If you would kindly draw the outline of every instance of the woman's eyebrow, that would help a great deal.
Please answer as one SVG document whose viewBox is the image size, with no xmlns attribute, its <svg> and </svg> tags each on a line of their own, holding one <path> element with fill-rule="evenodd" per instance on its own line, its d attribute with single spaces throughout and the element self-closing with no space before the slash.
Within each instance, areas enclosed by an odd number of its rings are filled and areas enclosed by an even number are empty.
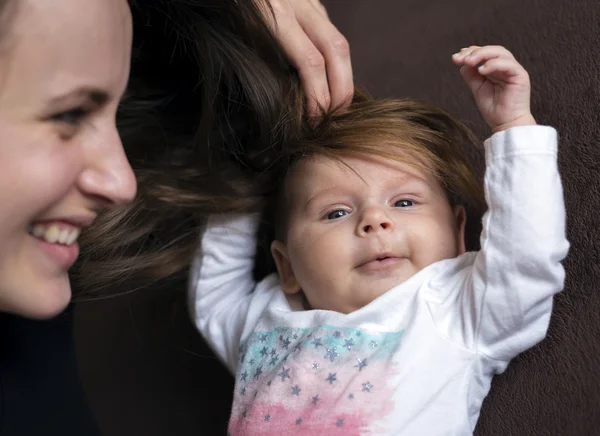
<svg viewBox="0 0 600 436">
<path fill-rule="evenodd" d="M 86 99 L 92 101 L 95 105 L 101 106 L 105 104 L 110 98 L 109 94 L 105 91 L 97 88 L 89 87 L 80 87 L 50 99 L 50 104 L 58 104 L 66 102 L 71 100 L 78 99 Z"/>
</svg>

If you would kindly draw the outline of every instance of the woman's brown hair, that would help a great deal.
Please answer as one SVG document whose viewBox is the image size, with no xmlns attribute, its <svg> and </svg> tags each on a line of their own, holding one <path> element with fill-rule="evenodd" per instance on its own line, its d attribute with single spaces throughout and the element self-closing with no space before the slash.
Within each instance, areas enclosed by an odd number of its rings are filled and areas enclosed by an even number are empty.
<svg viewBox="0 0 600 436">
<path fill-rule="evenodd" d="M 269 8 L 259 0 L 138 0 L 131 2 L 134 25 L 134 45 L 130 83 L 118 115 L 118 125 L 126 152 L 138 179 L 138 195 L 133 204 L 104 213 L 80 238 L 81 255 L 71 274 L 76 300 L 116 295 L 153 284 L 164 286 L 184 283 L 206 215 L 219 211 L 249 210 L 256 207 L 265 187 L 248 180 L 267 169 L 276 153 L 277 144 L 285 143 L 295 136 L 300 124 L 302 98 L 298 78 L 278 46 L 261 12 Z"/>
</svg>

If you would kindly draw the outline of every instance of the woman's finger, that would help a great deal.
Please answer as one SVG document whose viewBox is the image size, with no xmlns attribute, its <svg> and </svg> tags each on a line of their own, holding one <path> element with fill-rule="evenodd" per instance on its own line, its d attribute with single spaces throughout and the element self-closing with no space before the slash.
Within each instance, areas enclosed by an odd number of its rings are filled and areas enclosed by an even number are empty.
<svg viewBox="0 0 600 436">
<path fill-rule="evenodd" d="M 293 0 L 292 4 L 295 9 L 295 15 L 300 25 L 310 40 L 318 48 L 324 59 L 331 104 L 334 108 L 350 102 L 354 89 L 353 75 L 351 61 L 349 45 L 346 39 L 324 14 L 312 2 L 304 0 Z"/>
</svg>

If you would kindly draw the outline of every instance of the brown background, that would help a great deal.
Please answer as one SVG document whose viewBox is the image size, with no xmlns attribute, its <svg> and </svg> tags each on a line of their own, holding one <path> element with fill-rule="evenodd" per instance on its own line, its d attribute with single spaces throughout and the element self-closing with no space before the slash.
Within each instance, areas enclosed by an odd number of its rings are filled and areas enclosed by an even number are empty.
<svg viewBox="0 0 600 436">
<path fill-rule="evenodd" d="M 538 122 L 555 126 L 561 137 L 559 163 L 563 177 L 568 215 L 568 235 L 573 247 L 566 262 L 567 282 L 565 292 L 557 297 L 548 338 L 538 346 L 515 359 L 504 374 L 495 378 L 475 434 L 480 435 L 600 435 L 600 192 L 600 47 L 599 0 L 497 0 L 489 3 L 476 0 L 332 0 L 324 1 L 334 22 L 350 42 L 356 79 L 377 97 L 408 96 L 435 102 L 468 123 L 482 137 L 488 134 L 470 96 L 450 60 L 451 53 L 470 44 L 500 44 L 508 47 L 529 71 L 533 82 L 532 107 Z M 106 301 L 79 304 L 76 315 L 76 339 L 82 377 L 96 417 L 106 435 L 224 435 L 232 385 L 231 378 L 210 353 L 188 322 L 183 289 L 176 289 L 168 295 L 144 292 Z"/>
</svg>

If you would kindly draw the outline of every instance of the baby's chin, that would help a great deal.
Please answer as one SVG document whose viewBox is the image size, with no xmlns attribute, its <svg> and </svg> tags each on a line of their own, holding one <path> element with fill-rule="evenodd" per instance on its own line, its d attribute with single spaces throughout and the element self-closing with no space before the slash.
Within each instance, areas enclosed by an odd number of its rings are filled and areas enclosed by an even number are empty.
<svg viewBox="0 0 600 436">
<path fill-rule="evenodd" d="M 305 310 L 328 310 L 340 313 L 347 314 L 354 312 L 370 304 L 406 280 L 396 281 L 391 285 L 385 285 L 381 283 L 378 283 L 368 289 L 363 289 L 360 291 L 352 292 L 350 297 L 346 299 L 329 302 L 319 305 L 312 305 L 306 297 L 304 297 L 304 306 Z"/>
</svg>

